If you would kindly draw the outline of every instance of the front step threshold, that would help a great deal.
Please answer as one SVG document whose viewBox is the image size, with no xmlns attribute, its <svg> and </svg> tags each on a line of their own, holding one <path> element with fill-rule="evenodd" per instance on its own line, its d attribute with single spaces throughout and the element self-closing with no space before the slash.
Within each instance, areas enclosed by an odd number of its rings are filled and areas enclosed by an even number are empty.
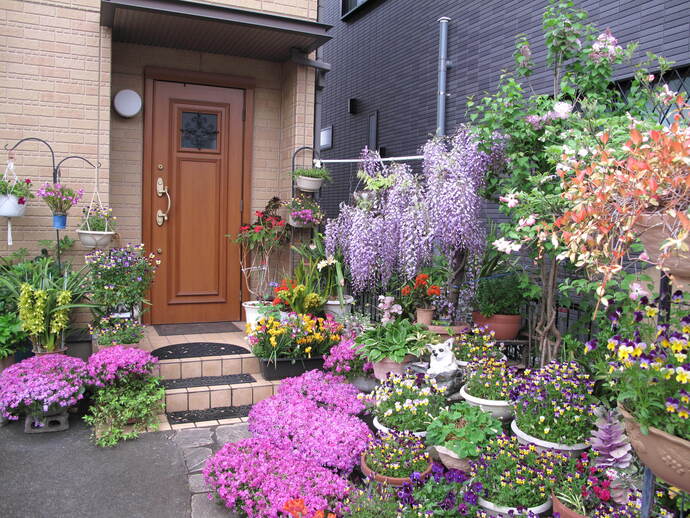
<svg viewBox="0 0 690 518">
<path fill-rule="evenodd" d="M 259 359 L 252 353 L 226 356 L 213 356 L 160 360 L 154 367 L 154 375 L 160 376 L 163 380 L 241 374 L 249 374 L 254 375 L 260 373 Z"/>
<path fill-rule="evenodd" d="M 194 410 L 203 410 L 216 407 L 237 407 L 254 404 L 273 395 L 279 385 L 280 381 L 268 381 L 255 374 L 256 381 L 252 383 L 227 384 L 171 389 L 166 390 L 165 402 L 167 413 Z"/>
<path fill-rule="evenodd" d="M 172 430 L 181 429 L 181 427 L 190 428 L 195 427 L 199 428 L 220 425 L 246 423 L 248 414 L 251 409 L 251 404 L 239 407 L 220 407 L 194 411 L 170 412 L 166 414 L 168 423 L 169 421 Z"/>
</svg>

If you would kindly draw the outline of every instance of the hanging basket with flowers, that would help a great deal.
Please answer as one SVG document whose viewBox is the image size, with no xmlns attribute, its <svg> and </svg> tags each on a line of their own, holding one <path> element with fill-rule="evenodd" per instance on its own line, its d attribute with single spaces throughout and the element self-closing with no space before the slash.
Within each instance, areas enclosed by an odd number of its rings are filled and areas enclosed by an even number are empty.
<svg viewBox="0 0 690 518">
<path fill-rule="evenodd" d="M 67 216 L 69 209 L 80 201 L 84 193 L 83 189 L 75 190 L 59 183 L 51 184 L 47 182 L 37 191 L 36 195 L 44 200 L 50 209 L 53 215 L 53 228 L 60 230 L 66 228 Z"/>
</svg>

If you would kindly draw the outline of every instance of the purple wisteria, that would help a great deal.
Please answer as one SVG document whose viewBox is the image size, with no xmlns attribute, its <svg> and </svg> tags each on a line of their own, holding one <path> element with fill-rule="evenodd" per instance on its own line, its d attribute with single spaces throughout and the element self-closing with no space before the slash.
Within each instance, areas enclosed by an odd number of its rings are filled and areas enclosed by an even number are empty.
<svg viewBox="0 0 690 518">
<path fill-rule="evenodd" d="M 91 384 L 100 387 L 114 384 L 130 376 L 139 376 L 143 377 L 151 376 L 154 364 L 159 360 L 148 352 L 137 348 L 116 345 L 107 347 L 92 355 L 88 360 L 87 369 Z"/>
<path fill-rule="evenodd" d="M 15 421 L 23 412 L 35 416 L 76 405 L 77 401 L 83 398 L 84 386 L 87 376 L 86 364 L 80 359 L 58 354 L 50 354 L 39 356 L 34 356 L 9 367 L 0 373 L 0 415 Z"/>
</svg>

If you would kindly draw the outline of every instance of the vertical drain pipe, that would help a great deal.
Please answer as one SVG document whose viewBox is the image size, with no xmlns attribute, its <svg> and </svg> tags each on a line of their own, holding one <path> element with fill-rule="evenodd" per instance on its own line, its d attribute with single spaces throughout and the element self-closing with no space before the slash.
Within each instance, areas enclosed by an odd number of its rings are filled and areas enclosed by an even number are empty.
<svg viewBox="0 0 690 518">
<path fill-rule="evenodd" d="M 442 17 L 438 19 L 439 25 L 439 49 L 438 72 L 437 114 L 437 123 L 436 136 L 445 136 L 446 104 L 446 92 L 447 70 L 451 65 L 447 58 L 448 28 L 448 23 L 451 19 L 448 17 Z"/>
</svg>

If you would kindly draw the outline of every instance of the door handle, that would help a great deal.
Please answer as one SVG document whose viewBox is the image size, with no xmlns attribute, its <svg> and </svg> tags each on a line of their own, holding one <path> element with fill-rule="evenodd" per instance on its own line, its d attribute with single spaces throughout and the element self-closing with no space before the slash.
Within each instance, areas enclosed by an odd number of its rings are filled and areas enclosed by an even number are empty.
<svg viewBox="0 0 690 518">
<path fill-rule="evenodd" d="M 158 226 L 162 226 L 168 219 L 168 217 L 171 207 L 171 198 L 169 193 L 168 188 L 164 183 L 162 177 L 157 178 L 156 190 L 157 196 L 160 197 L 167 196 L 167 208 L 165 212 L 159 209 L 156 214 L 156 222 Z"/>
</svg>

